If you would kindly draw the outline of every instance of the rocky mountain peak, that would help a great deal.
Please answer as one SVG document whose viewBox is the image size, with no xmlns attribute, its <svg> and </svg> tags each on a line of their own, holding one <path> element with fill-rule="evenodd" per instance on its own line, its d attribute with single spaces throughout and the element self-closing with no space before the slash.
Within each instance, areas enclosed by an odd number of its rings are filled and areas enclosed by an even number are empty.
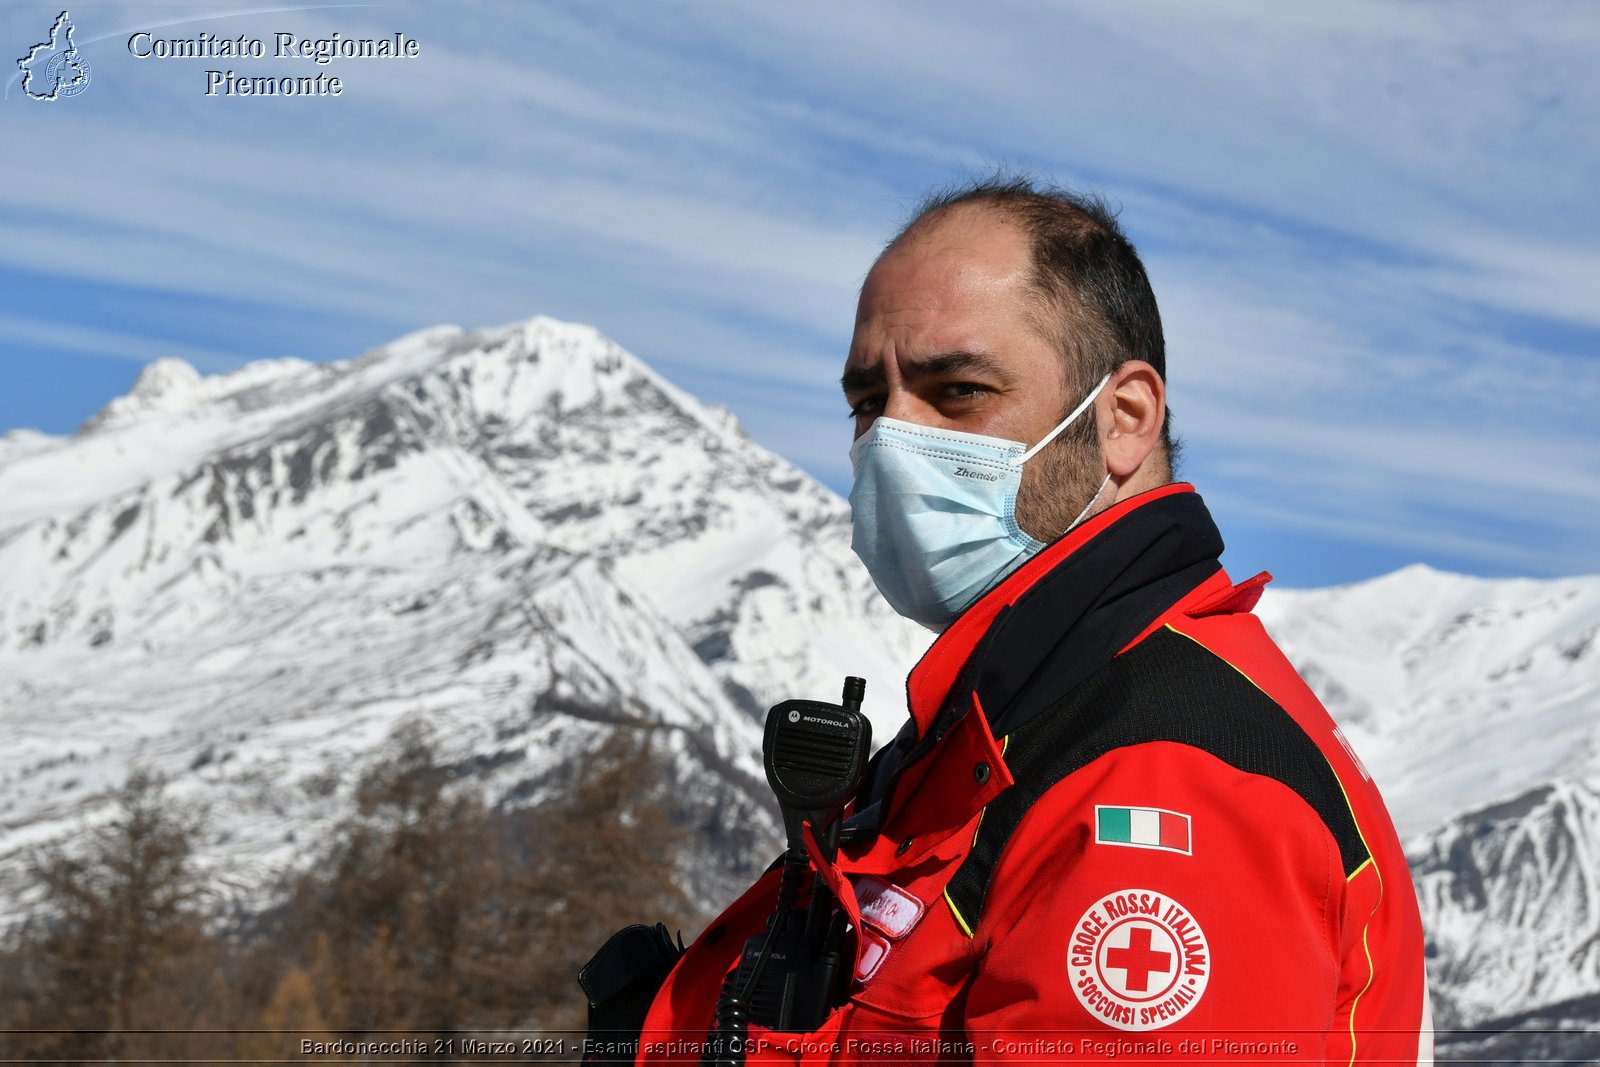
<svg viewBox="0 0 1600 1067">
<path fill-rule="evenodd" d="M 868 710 L 887 737 L 902 719 L 901 682 L 927 637 L 886 609 L 848 548 L 847 507 L 806 475 L 748 440 L 728 414 L 709 409 L 592 328 L 541 318 L 489 329 L 429 328 L 331 365 L 274 360 L 207 377 L 178 362 L 154 366 L 85 433 L 0 449 L 0 803 L 12 814 L 0 831 L 0 857 L 95 810 L 105 787 L 142 760 L 225 811 L 216 862 L 268 864 L 285 860 L 284 822 L 327 820 L 347 798 L 335 790 L 298 791 L 296 780 L 355 765 L 395 722 L 413 714 L 448 721 L 452 756 L 486 768 L 484 785 L 498 797 L 537 799 L 551 775 L 611 728 L 649 730 L 677 755 L 688 819 L 719 828 L 729 854 L 718 878 L 752 864 L 773 827 L 758 766 L 758 715 L 788 696 L 834 697 L 845 673 L 869 676 Z"/>
<path fill-rule="evenodd" d="M 112 401 L 80 427 L 80 433 L 92 432 L 105 427 L 130 422 L 152 413 L 179 410 L 193 401 L 203 379 L 197 370 L 185 360 L 174 357 L 164 357 L 149 364 L 143 369 L 129 393 Z"/>
</svg>

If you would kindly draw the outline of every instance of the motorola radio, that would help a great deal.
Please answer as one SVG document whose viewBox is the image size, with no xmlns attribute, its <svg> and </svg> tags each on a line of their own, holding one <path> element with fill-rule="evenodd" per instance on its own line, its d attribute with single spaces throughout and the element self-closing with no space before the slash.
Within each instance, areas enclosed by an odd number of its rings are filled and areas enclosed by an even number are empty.
<svg viewBox="0 0 1600 1067">
<path fill-rule="evenodd" d="M 871 725 L 860 710 L 866 682 L 859 677 L 847 677 L 840 705 L 808 700 L 787 700 L 769 709 L 762 746 L 765 771 L 782 813 L 787 841 L 776 910 L 764 933 L 746 941 L 737 967 L 725 980 L 704 1062 L 709 1067 L 737 1067 L 744 1062 L 744 1045 L 750 1020 L 778 1032 L 807 1032 L 817 1029 L 846 992 L 851 975 L 842 962 L 846 923 L 842 913 L 835 913 L 832 893 L 821 879 L 814 876 L 806 908 L 795 906 L 810 869 L 801 828 L 808 822 L 825 861 L 836 856 L 843 810 L 860 788 L 871 751 Z"/>
</svg>

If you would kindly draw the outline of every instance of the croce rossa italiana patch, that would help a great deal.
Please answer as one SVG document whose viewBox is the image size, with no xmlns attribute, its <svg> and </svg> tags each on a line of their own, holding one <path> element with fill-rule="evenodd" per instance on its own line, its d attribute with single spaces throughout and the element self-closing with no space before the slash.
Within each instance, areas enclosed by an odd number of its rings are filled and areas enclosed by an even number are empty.
<svg viewBox="0 0 1600 1067">
<path fill-rule="evenodd" d="M 1189 911 L 1170 896 L 1145 889 L 1127 889 L 1108 894 L 1089 907 L 1073 928 L 1066 960 L 1074 994 L 1091 1016 L 1115 1028 L 1130 1031 L 1153 1030 L 1170 1025 L 1191 1012 L 1205 991 L 1211 964 L 1209 948 L 1199 924 Z"/>
</svg>

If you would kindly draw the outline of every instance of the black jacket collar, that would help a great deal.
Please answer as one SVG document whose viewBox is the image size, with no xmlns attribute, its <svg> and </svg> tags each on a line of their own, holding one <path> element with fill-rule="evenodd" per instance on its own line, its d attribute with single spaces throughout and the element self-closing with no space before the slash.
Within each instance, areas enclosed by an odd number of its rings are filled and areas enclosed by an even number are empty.
<svg viewBox="0 0 1600 1067">
<path fill-rule="evenodd" d="M 1131 511 L 1061 560 L 997 615 L 968 659 L 953 693 L 966 706 L 974 689 L 987 712 L 994 736 L 1004 736 L 1059 700 L 1097 668 L 1105 664 L 1172 605 L 1221 569 L 1222 538 L 1198 493 L 1186 492 L 1161 497 Z"/>
<path fill-rule="evenodd" d="M 1051 706 L 1121 650 L 1175 603 L 1221 569 L 1222 538 L 1201 498 L 1188 485 L 1174 485 L 1124 501 L 1049 546 L 966 611 L 929 649 L 906 682 L 913 718 L 875 759 L 859 807 L 863 831 L 875 823 L 900 771 L 931 752 L 951 726 L 967 713 L 977 692 L 994 737 L 1003 737 Z"/>
</svg>

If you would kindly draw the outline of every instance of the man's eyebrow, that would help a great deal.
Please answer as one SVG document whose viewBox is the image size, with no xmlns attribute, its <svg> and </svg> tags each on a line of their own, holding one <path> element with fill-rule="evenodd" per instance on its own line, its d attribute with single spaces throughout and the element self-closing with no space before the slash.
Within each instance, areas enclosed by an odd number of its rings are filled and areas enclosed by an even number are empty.
<svg viewBox="0 0 1600 1067">
<path fill-rule="evenodd" d="M 842 390 L 847 394 L 862 391 L 883 384 L 886 379 L 881 360 L 869 367 L 847 367 L 840 380 Z"/>
<path fill-rule="evenodd" d="M 1000 361 L 985 353 L 957 350 L 917 360 L 903 362 L 900 368 L 902 377 L 912 380 L 972 373 L 977 373 L 1008 379 L 1009 375 Z M 871 366 L 847 368 L 841 378 L 841 387 L 846 394 L 880 386 L 886 380 L 882 361 Z"/>
</svg>

